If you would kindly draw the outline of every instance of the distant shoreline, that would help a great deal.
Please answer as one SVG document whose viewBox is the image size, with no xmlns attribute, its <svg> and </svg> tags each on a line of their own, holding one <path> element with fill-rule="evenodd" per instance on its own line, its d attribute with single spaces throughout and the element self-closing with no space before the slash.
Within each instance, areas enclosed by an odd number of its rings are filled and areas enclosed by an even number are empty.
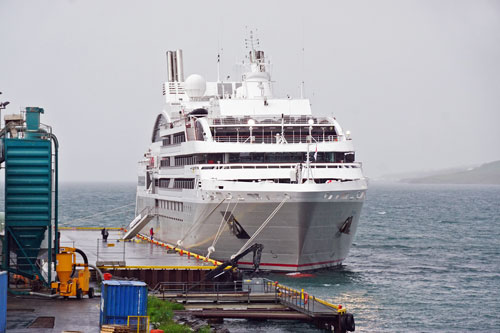
<svg viewBox="0 0 500 333">
<path fill-rule="evenodd" d="M 433 175 L 429 175 L 422 177 L 412 177 L 400 179 L 400 182 L 412 184 L 455 184 L 462 185 L 466 184 L 485 185 L 500 185 L 500 161 L 493 161 L 495 162 L 486 163 L 480 166 L 457 171 L 457 170 L 446 172 L 441 171 Z"/>
</svg>

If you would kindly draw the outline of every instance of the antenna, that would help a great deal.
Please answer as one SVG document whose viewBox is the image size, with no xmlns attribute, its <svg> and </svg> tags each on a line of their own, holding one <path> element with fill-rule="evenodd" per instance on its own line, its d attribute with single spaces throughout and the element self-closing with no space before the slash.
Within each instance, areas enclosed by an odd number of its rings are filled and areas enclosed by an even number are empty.
<svg viewBox="0 0 500 333">
<path fill-rule="evenodd" d="M 223 48 L 221 48 L 218 50 L 217 59 L 217 82 L 221 82 L 220 79 L 220 74 L 221 60 L 223 52 Z"/>
<path fill-rule="evenodd" d="M 300 87 L 300 96 L 302 100 L 304 97 L 304 89 L 305 65 L 305 56 L 304 37 L 304 19 L 302 16 L 302 50 L 301 48 L 302 62 L 302 77 Z"/>
<path fill-rule="evenodd" d="M 251 51 L 250 54 L 250 62 L 252 63 L 256 60 L 255 53 L 255 49 L 260 46 L 260 41 L 258 38 L 254 38 L 254 33 L 251 29 L 249 32 L 249 38 L 246 38 L 245 41 L 245 47 Z M 257 29 L 254 30 L 257 32 Z"/>
<path fill-rule="evenodd" d="M 223 55 L 222 38 L 223 40 L 222 34 L 224 29 L 223 18 L 221 18 L 221 24 L 222 26 L 220 30 L 220 33 L 218 41 L 218 46 L 217 53 L 218 51 L 217 58 L 217 82 L 221 82 L 220 79 L 220 72 L 222 53 Z"/>
</svg>

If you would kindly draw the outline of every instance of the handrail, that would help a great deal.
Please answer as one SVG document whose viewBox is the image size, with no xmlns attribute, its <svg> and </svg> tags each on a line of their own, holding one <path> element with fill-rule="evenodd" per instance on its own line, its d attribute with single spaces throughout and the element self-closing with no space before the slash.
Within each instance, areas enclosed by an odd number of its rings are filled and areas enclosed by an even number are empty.
<svg viewBox="0 0 500 333">
<path fill-rule="evenodd" d="M 280 291 L 283 290 L 285 291 L 285 296 L 283 301 L 296 306 L 300 307 L 309 312 L 309 306 L 307 310 L 305 307 L 305 302 L 301 303 L 297 301 L 298 296 L 301 296 L 301 299 L 305 299 L 304 294 L 305 296 L 304 290 L 299 291 L 290 287 L 265 279 L 267 283 L 269 283 L 279 289 Z M 346 308 L 340 305 L 336 305 L 319 298 L 313 296 L 312 300 L 324 305 L 335 310 L 339 313 L 346 313 Z M 290 298 L 295 298 L 296 302 L 292 302 Z"/>
<path fill-rule="evenodd" d="M 314 296 L 311 296 L 303 290 L 298 290 L 268 279 L 262 278 L 263 284 L 250 281 L 248 282 L 243 281 L 221 282 L 206 281 L 205 284 L 199 284 L 195 282 L 160 282 L 155 286 L 154 291 L 160 293 L 165 297 L 168 292 L 173 293 L 177 296 L 188 297 L 189 293 L 202 294 L 216 294 L 217 300 L 220 293 L 226 293 L 230 291 L 238 293 L 246 293 L 251 294 L 255 287 L 262 288 L 265 294 L 274 294 L 275 300 L 309 314 L 318 313 L 317 302 L 329 308 L 337 313 L 342 314 L 346 313 L 346 308 L 341 305 L 336 305 Z M 195 291 L 192 287 L 192 285 L 198 288 Z"/>
<path fill-rule="evenodd" d="M 156 210 L 156 207 L 152 207 L 146 206 L 139 212 L 134 219 L 134 220 L 137 219 L 132 225 L 128 225 L 127 227 L 129 227 L 131 229 L 135 227 L 135 225 L 137 225 L 144 216 L 150 215 L 150 214 L 152 210 Z M 139 219 L 136 218 L 140 216 L 140 218 Z"/>
<path fill-rule="evenodd" d="M 269 144 L 295 144 L 302 143 L 306 144 L 308 135 L 284 135 L 283 138 L 281 136 L 277 137 L 273 135 L 259 135 L 256 133 L 254 133 L 252 142 L 249 141 L 250 135 L 217 135 L 213 137 L 215 142 L 224 143 L 237 143 L 256 144 L 260 143 Z M 314 135 L 312 137 L 315 143 L 332 142 L 336 142 L 340 141 L 341 137 L 336 135 L 329 135 L 325 136 L 321 135 Z M 284 137 L 284 141 L 282 140 Z"/>
<path fill-rule="evenodd" d="M 202 170 L 217 169 L 215 170 L 228 169 L 239 169 L 246 168 L 265 169 L 288 168 L 295 168 L 298 164 L 302 164 L 303 169 L 308 167 L 305 163 L 230 163 L 228 164 L 197 164 L 189 166 L 193 170 L 197 169 Z M 361 168 L 362 166 L 361 162 L 347 163 L 314 163 L 309 164 L 312 169 L 319 168 Z"/>
<path fill-rule="evenodd" d="M 251 119 L 255 121 L 255 126 L 284 124 L 282 125 L 309 125 L 309 119 L 315 120 L 314 126 L 329 126 L 336 125 L 332 121 L 330 117 L 315 117 L 311 115 L 305 116 L 299 116 L 287 115 L 283 117 L 279 116 L 271 116 L 267 115 L 269 116 L 235 117 L 224 116 L 218 117 L 213 117 L 209 118 L 209 124 L 217 126 L 224 125 L 248 125 L 248 120 Z"/>
</svg>

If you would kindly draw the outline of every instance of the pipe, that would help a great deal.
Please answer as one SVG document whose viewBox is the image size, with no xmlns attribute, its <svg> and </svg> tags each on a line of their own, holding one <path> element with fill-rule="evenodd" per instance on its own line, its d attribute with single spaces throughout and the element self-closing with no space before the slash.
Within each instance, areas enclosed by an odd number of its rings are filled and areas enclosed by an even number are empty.
<svg viewBox="0 0 500 333">
<path fill-rule="evenodd" d="M 54 298 L 59 296 L 59 293 L 53 294 L 46 294 L 35 292 L 29 291 L 17 291 L 10 288 L 8 290 L 11 294 L 16 295 L 24 295 L 29 296 L 27 295 L 33 296 L 37 296 L 49 298 Z"/>
<path fill-rule="evenodd" d="M 173 80 L 174 82 L 178 82 L 177 64 L 177 61 L 176 52 L 172 51 L 171 53 L 172 57 L 172 70 Z"/>
<path fill-rule="evenodd" d="M 184 82 L 183 62 L 183 60 L 182 50 L 180 49 L 177 50 L 176 51 L 176 56 L 177 74 L 177 80 L 180 82 Z"/>
<path fill-rule="evenodd" d="M 104 277 L 102 271 L 96 266 L 92 264 L 88 264 L 88 266 L 94 269 L 98 273 L 101 280 L 101 284 L 104 279 Z"/>
<path fill-rule="evenodd" d="M 60 294 L 59 293 L 48 295 L 50 294 L 46 294 L 34 292 L 29 292 L 29 295 L 45 297 L 50 298 L 54 298 L 60 296 Z"/>
<path fill-rule="evenodd" d="M 168 81 L 173 83 L 174 79 L 172 68 L 173 65 L 172 60 L 173 60 L 172 55 L 172 51 L 168 51 L 166 52 L 167 62 L 167 67 Z"/>
<path fill-rule="evenodd" d="M 84 261 L 84 264 L 88 266 L 88 259 L 86 255 L 82 250 L 75 248 L 75 252 L 80 254 L 82 257 Z"/>
</svg>

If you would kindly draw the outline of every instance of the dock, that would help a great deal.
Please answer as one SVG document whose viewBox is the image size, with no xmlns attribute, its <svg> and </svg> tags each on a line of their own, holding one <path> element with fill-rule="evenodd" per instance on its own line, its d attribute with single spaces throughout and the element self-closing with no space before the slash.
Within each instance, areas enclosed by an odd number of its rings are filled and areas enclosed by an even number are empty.
<svg viewBox="0 0 500 333">
<path fill-rule="evenodd" d="M 121 238 L 127 230 L 120 228 L 107 228 L 109 235 L 107 242 L 103 241 L 100 232 L 102 228 L 92 227 L 71 227 L 67 228 L 60 228 L 61 236 L 60 246 L 76 247 L 85 252 L 90 263 L 94 264 L 104 273 L 109 273 L 118 278 L 139 280 L 145 282 L 152 289 L 162 281 L 179 282 L 199 282 L 204 280 L 207 273 L 221 263 L 212 259 L 208 259 L 203 256 L 179 249 L 174 249 L 174 246 L 139 234 L 132 240 L 124 242 Z M 224 274 L 218 281 L 229 281 L 233 278 L 232 274 Z"/>
<path fill-rule="evenodd" d="M 244 279 L 240 272 L 231 272 L 211 281 L 204 281 L 205 275 L 221 263 L 198 254 L 176 248 L 172 245 L 138 234 L 133 240 L 127 241 L 120 240 L 127 231 L 121 228 L 108 229 L 110 234 L 106 243 L 100 238 L 100 228 L 78 228 L 61 228 L 61 246 L 70 246 L 79 248 L 87 254 L 90 263 L 94 263 L 104 272 L 111 273 L 114 277 L 141 280 L 148 284 L 151 294 L 163 299 L 183 303 L 186 308 L 178 314 L 188 313 L 196 317 L 219 321 L 225 318 L 254 319 L 265 320 L 269 319 L 298 320 L 309 322 L 320 328 L 328 331 L 341 332 L 354 329 L 354 318 L 342 306 L 333 304 L 306 293 L 264 278 Z"/>
<path fill-rule="evenodd" d="M 201 287 L 197 284 L 164 282 L 160 284 L 160 288 L 155 290 L 156 296 L 160 298 L 183 303 L 188 310 L 178 311 L 179 314 L 188 313 L 196 317 L 213 320 L 226 318 L 241 319 L 252 319 L 265 320 L 269 319 L 286 320 L 298 320 L 312 323 L 318 328 L 328 331 L 339 332 L 354 331 L 354 318 L 340 305 L 335 305 L 311 295 L 307 294 L 304 290 L 297 290 L 264 278 L 254 278 L 230 283 L 213 283 L 212 288 Z"/>
</svg>

